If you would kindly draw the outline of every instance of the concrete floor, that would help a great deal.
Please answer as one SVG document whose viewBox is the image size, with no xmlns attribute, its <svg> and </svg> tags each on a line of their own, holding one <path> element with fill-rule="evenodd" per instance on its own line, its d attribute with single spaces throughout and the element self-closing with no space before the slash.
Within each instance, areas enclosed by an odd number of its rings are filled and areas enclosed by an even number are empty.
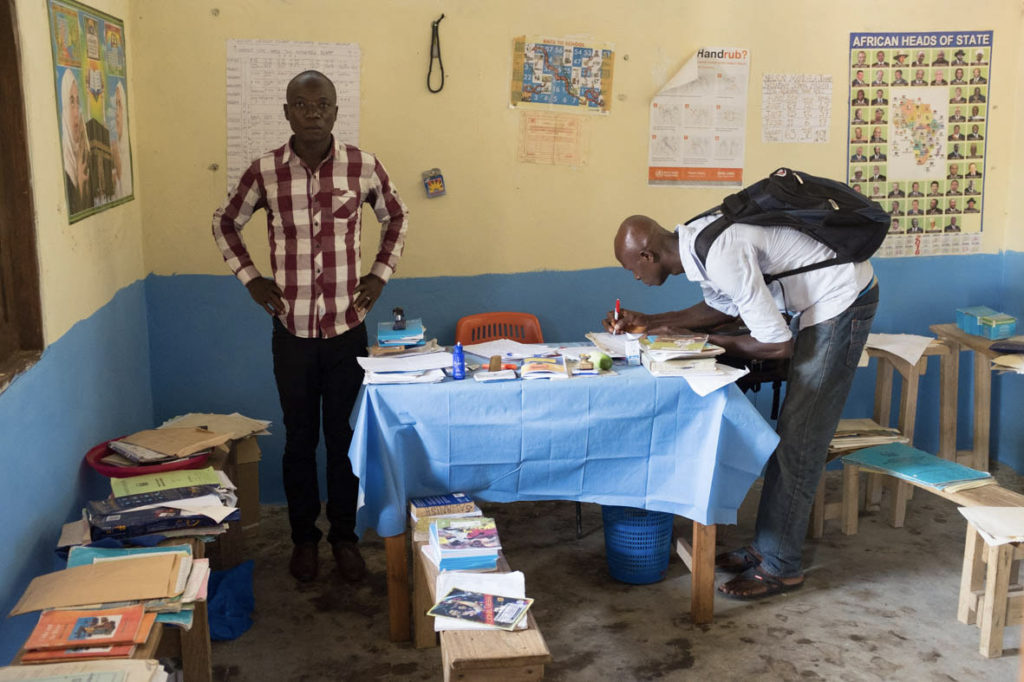
<svg viewBox="0 0 1024 682">
<path fill-rule="evenodd" d="M 953 504 L 917 490 L 903 529 L 891 529 L 879 512 L 862 513 L 859 535 L 847 537 L 830 521 L 823 540 L 806 544 L 807 584 L 799 591 L 751 604 L 716 598 L 714 624 L 695 627 L 689 617 L 690 574 L 674 556 L 664 582 L 637 587 L 616 582 L 608 576 L 599 505 L 583 504 L 584 538 L 576 540 L 574 505 L 571 501 L 482 505 L 486 514 L 495 516 L 509 563 L 526 574 L 527 595 L 535 598 L 534 613 L 554 659 L 546 669 L 545 680 L 609 681 L 706 679 L 743 680 L 1017 680 L 1020 660 L 1021 627 L 1007 627 L 1003 657 L 987 660 L 978 653 L 979 630 L 955 620 L 966 522 Z M 253 628 L 234 641 L 213 643 L 215 681 L 442 680 L 439 650 L 388 642 L 383 541 L 373 535 L 361 542 L 371 575 L 359 586 L 345 585 L 334 572 L 329 552 L 322 544 L 320 579 L 301 586 L 287 574 L 290 543 L 283 507 L 264 507 L 259 535 L 248 543 L 248 553 L 255 561 L 256 608 Z M 719 544 L 728 547 L 748 542 L 759 489 L 755 486 L 740 512 L 740 525 L 719 527 Z M 1024 479 L 1011 472 L 996 470 L 1001 483 L 1024 491 Z M 837 474 L 830 474 L 830 486 L 838 485 Z"/>
</svg>

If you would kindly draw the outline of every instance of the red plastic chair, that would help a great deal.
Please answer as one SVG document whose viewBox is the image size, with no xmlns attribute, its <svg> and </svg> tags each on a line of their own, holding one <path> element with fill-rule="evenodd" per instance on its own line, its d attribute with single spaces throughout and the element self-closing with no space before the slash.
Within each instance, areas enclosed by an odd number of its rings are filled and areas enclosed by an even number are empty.
<svg viewBox="0 0 1024 682">
<path fill-rule="evenodd" d="M 458 320 L 455 335 L 456 342 L 466 345 L 501 339 L 509 339 L 523 343 L 544 343 L 539 322 L 534 314 L 519 312 L 487 312 L 465 316 Z"/>
</svg>

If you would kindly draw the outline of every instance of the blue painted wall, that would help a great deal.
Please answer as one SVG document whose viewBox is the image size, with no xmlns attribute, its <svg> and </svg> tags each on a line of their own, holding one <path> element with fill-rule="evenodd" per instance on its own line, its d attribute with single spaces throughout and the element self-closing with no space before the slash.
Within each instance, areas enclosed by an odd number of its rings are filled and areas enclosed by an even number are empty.
<svg viewBox="0 0 1024 682">
<path fill-rule="evenodd" d="M 151 276 L 120 291 L 107 305 L 77 325 L 47 349 L 39 363 L 0 394 L 0 449 L 6 468 L 0 484 L 4 524 L 0 524 L 0 543 L 8 556 L 0 565 L 1 608 L 7 613 L 32 577 L 61 567 L 52 550 L 61 524 L 77 516 L 85 500 L 106 495 L 108 481 L 81 464 L 89 446 L 111 437 L 155 425 L 172 416 L 190 411 L 237 412 L 274 421 L 273 435 L 262 439 L 261 500 L 271 503 L 283 502 L 279 455 L 284 438 L 271 368 L 269 319 L 250 300 L 244 288 L 230 275 Z M 424 318 L 430 335 L 450 344 L 458 317 L 483 310 L 528 310 L 537 313 L 548 341 L 576 340 L 597 327 L 618 296 L 627 307 L 648 311 L 678 309 L 699 301 L 699 289 L 678 276 L 659 288 L 646 288 L 619 267 L 583 271 L 398 279 L 389 284 L 369 321 L 372 330 L 398 304 L 411 316 Z M 955 307 L 986 304 L 1024 319 L 1024 253 L 1011 254 L 875 260 L 883 295 L 874 328 L 875 332 L 929 334 L 929 324 L 953 321 Z M 1024 404 L 1024 383 L 1019 376 L 1009 375 L 993 379 L 992 456 L 1024 472 L 1024 432 L 1014 406 Z M 938 367 L 935 359 L 922 381 L 916 433 L 918 446 L 934 452 L 938 442 Z M 0 661 L 10 660 L 36 620 L 35 614 L 0 621 Z M 859 371 L 845 416 L 866 417 L 872 412 L 874 371 Z M 969 447 L 971 385 L 967 362 L 962 362 L 959 448 Z M 751 400 L 767 416 L 771 402 L 771 390 L 763 390 Z"/>
<path fill-rule="evenodd" d="M 5 618 L 33 577 L 64 567 L 53 552 L 62 524 L 79 516 L 84 501 L 109 494 L 108 480 L 83 464 L 84 454 L 91 446 L 103 440 L 151 426 L 153 417 L 144 281 L 139 281 L 120 291 L 98 312 L 73 326 L 63 337 L 48 347 L 37 364 L 18 378 L 0 395 L 0 453 L 4 468 L 0 481 L 0 518 L 0 542 L 5 558 L 0 563 L 0 661 L 9 662 L 34 625 L 39 614 Z"/>
<path fill-rule="evenodd" d="M 158 421 L 188 411 L 233 411 L 274 421 L 273 436 L 262 438 L 261 499 L 267 502 L 283 502 L 279 468 L 283 431 L 271 367 L 269 318 L 252 303 L 245 289 L 231 276 L 190 275 L 148 278 L 147 290 L 153 369 L 154 408 Z M 686 307 L 700 300 L 699 288 L 680 277 L 671 278 L 663 287 L 647 288 L 619 267 L 567 272 L 544 271 L 506 275 L 396 279 L 390 283 L 369 319 L 371 331 L 396 305 L 404 308 L 408 316 L 423 318 L 429 337 L 436 336 L 441 343 L 452 343 L 457 319 L 466 314 L 488 310 L 527 310 L 537 314 L 547 341 L 581 340 L 586 332 L 599 329 L 600 321 L 618 296 L 626 307 L 652 312 Z M 1010 311 L 1003 297 L 1022 298 L 1024 254 L 952 257 L 879 259 L 874 263 L 881 282 L 881 303 L 874 327 L 877 332 L 930 335 L 929 324 L 953 322 L 955 307 L 984 304 Z M 922 381 L 915 444 L 932 452 L 938 448 L 938 361 L 934 359 Z M 993 456 L 1024 471 L 1024 452 L 1017 446 L 1024 434 L 1015 424 L 993 417 Z M 874 368 L 860 371 L 847 406 L 846 417 L 870 416 L 873 408 Z M 994 410 L 1020 394 L 1019 377 L 995 378 Z M 965 374 L 961 386 L 961 434 L 969 426 L 971 378 Z M 750 397 L 765 416 L 770 412 L 771 391 L 766 389 Z M 968 447 L 969 439 L 961 437 L 960 448 Z"/>
</svg>

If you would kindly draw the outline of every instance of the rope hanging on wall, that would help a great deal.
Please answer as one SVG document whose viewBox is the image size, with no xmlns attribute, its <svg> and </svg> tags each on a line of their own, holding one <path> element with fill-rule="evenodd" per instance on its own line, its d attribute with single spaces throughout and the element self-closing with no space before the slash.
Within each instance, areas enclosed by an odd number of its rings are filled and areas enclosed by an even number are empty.
<svg viewBox="0 0 1024 682">
<path fill-rule="evenodd" d="M 432 93 L 438 93 L 443 89 L 445 80 L 443 63 L 441 57 L 440 50 L 439 27 L 440 22 L 444 19 L 445 15 L 443 13 L 438 19 L 432 22 L 432 32 L 430 54 L 430 60 L 427 77 L 427 88 Z M 431 82 L 432 74 L 435 58 L 438 64 L 440 75 L 440 83 L 436 89 L 432 87 Z"/>
</svg>

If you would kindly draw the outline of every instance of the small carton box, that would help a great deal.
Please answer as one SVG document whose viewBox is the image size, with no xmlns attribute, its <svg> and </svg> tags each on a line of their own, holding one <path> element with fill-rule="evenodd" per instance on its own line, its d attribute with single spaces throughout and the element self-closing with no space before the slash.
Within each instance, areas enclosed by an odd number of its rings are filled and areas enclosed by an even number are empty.
<svg viewBox="0 0 1024 682">
<path fill-rule="evenodd" d="M 962 308 L 956 310 L 957 327 L 968 334 L 982 335 L 982 331 L 980 328 L 980 318 L 997 314 L 999 312 L 986 306 L 974 306 L 970 307 Z"/>
<path fill-rule="evenodd" d="M 236 487 L 242 530 L 247 536 L 258 529 L 260 518 L 259 491 L 259 463 L 262 455 L 255 434 L 246 437 L 230 441 L 225 445 L 215 449 L 210 461 L 215 468 L 222 469 Z"/>
<path fill-rule="evenodd" d="M 1004 313 L 998 313 L 991 315 L 986 315 L 979 318 L 979 335 L 992 340 L 996 340 L 1008 338 L 1014 335 L 1016 328 L 1016 320 L 1014 317 Z"/>
</svg>

